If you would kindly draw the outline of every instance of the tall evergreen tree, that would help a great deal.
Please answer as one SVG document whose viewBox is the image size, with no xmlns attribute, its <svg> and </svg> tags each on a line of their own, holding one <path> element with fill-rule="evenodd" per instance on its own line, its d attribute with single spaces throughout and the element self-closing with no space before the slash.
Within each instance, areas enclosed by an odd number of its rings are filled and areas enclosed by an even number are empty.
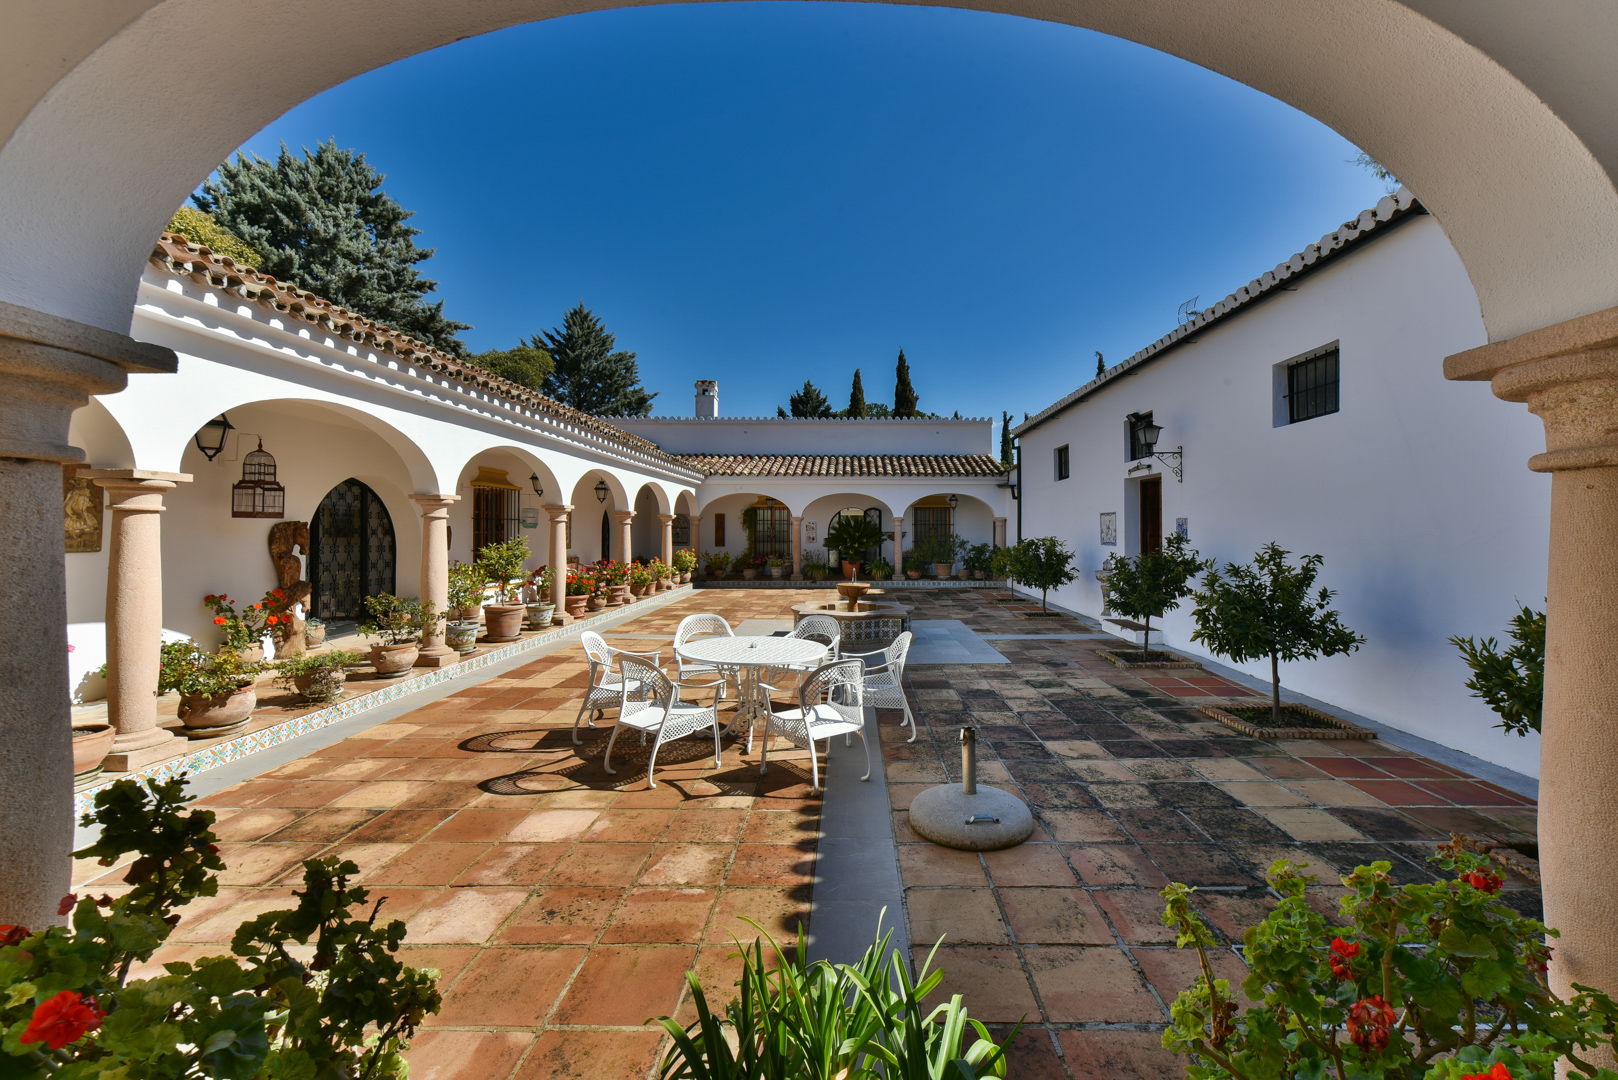
<svg viewBox="0 0 1618 1080">
<path fill-rule="evenodd" d="M 898 353 L 896 376 L 896 384 L 893 401 L 892 415 L 896 417 L 915 417 L 921 415 L 918 410 L 918 399 L 912 385 L 909 366 L 903 350 Z"/>
<path fill-rule="evenodd" d="M 811 380 L 806 379 L 803 388 L 789 397 L 790 415 L 796 418 L 828 418 L 833 416 L 834 412 L 824 394 L 814 386 Z M 784 411 L 780 411 L 781 417 L 788 414 Z"/>
<path fill-rule="evenodd" d="M 849 405 L 844 415 L 850 418 L 864 418 L 867 414 L 867 410 L 860 371 L 857 367 L 853 377 Z"/>
<path fill-rule="evenodd" d="M 471 326 L 446 318 L 442 301 L 431 305 L 424 299 L 438 284 L 421 276 L 415 267 L 435 253 L 414 245 L 419 230 L 404 224 L 413 215 L 380 189 L 385 176 L 375 171 L 360 153 L 338 149 L 334 139 L 297 158 L 283 144 L 275 163 L 242 152 L 234 162 L 225 162 L 192 200 L 226 229 L 262 253 L 257 269 L 459 356 L 466 356 L 466 347 L 455 335 Z"/>
<path fill-rule="evenodd" d="M 565 313 L 563 327 L 544 332 L 531 340 L 530 345 L 545 352 L 554 364 L 554 369 L 544 380 L 541 391 L 567 405 L 598 416 L 645 416 L 650 414 L 655 393 L 648 393 L 640 382 L 635 352 L 614 351 L 615 337 L 582 302 Z"/>
<path fill-rule="evenodd" d="M 1013 457 L 1012 438 L 1010 430 L 1011 413 L 1003 411 L 1002 416 L 1002 429 L 1000 439 L 1000 458 L 1002 465 L 1008 468 L 1013 464 Z"/>
<path fill-rule="evenodd" d="M 1098 378 L 1104 374 L 1106 370 L 1103 355 L 1100 351 L 1096 351 L 1095 354 L 1097 363 L 1096 376 Z"/>
<path fill-rule="evenodd" d="M 550 355 L 542 349 L 529 344 L 520 344 L 510 350 L 491 350 L 469 356 L 467 361 L 492 373 L 537 391 L 543 391 L 545 381 L 554 371 L 555 365 Z"/>
</svg>

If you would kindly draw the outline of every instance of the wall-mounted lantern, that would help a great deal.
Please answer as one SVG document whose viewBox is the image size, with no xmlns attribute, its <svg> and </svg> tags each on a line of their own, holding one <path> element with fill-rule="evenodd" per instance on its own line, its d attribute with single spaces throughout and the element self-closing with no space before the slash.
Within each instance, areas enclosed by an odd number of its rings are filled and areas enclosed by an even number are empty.
<svg viewBox="0 0 1618 1080">
<path fill-rule="evenodd" d="M 947 499 L 948 504 L 952 511 L 958 507 L 958 495 L 951 493 Z"/>
<path fill-rule="evenodd" d="M 1146 454 L 1164 463 L 1173 473 L 1179 483 L 1183 483 L 1183 444 L 1174 451 L 1156 452 L 1155 447 L 1162 433 L 1163 428 L 1149 419 L 1135 427 L 1135 432 Z M 1131 414 L 1126 419 L 1137 424 L 1142 418 L 1139 414 Z"/>
<path fill-rule="evenodd" d="M 203 425 L 194 436 L 195 444 L 211 463 L 224 450 L 229 432 L 234 428 L 225 415 L 221 415 Z"/>
<path fill-rule="evenodd" d="M 531 485 L 537 497 L 543 497 L 544 493 L 544 489 L 540 479 L 536 473 L 530 476 Z"/>
<path fill-rule="evenodd" d="M 242 479 L 232 487 L 232 516 L 251 518 L 284 518 L 285 488 L 278 483 L 276 462 L 272 455 L 264 451 L 260 437 L 258 448 L 243 457 Z"/>
<path fill-rule="evenodd" d="M 605 503 L 609 491 L 608 487 L 603 480 L 598 480 L 598 483 L 594 486 L 594 490 L 598 499 L 598 502 Z"/>
</svg>

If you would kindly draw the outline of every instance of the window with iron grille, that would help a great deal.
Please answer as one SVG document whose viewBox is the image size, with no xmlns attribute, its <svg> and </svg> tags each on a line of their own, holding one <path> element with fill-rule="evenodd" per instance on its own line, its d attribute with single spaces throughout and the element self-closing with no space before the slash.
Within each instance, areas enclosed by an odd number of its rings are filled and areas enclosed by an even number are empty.
<svg viewBox="0 0 1618 1080">
<path fill-rule="evenodd" d="M 691 532 L 691 519 L 686 514 L 675 515 L 672 525 L 672 543 L 677 548 L 689 547 L 692 541 Z"/>
<path fill-rule="evenodd" d="M 918 507 L 913 508 L 914 542 L 911 546 L 934 537 L 948 537 L 951 532 L 949 507 Z"/>
<path fill-rule="evenodd" d="M 1055 480 L 1060 481 L 1070 478 L 1070 466 L 1069 445 L 1064 445 L 1056 448 L 1055 453 Z"/>
<path fill-rule="evenodd" d="M 1129 421 L 1128 438 L 1128 460 L 1132 461 L 1152 457 L 1152 453 L 1141 434 L 1152 422 L 1152 412 L 1138 413 Z"/>
<path fill-rule="evenodd" d="M 754 506 L 753 554 L 791 556 L 790 515 L 788 508 L 783 505 Z"/>
<path fill-rule="evenodd" d="M 1324 353 L 1289 364 L 1287 371 L 1288 422 L 1295 423 L 1339 411 L 1339 349 L 1333 348 Z"/>
<path fill-rule="evenodd" d="M 520 491 L 516 489 L 473 485 L 473 552 L 481 552 L 486 545 L 502 542 L 516 536 L 520 527 Z"/>
</svg>

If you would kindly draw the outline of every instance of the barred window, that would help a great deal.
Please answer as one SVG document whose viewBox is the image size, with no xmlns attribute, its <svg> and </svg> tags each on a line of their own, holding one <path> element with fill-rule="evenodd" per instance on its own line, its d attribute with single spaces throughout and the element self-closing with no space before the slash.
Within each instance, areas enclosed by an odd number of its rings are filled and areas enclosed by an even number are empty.
<svg viewBox="0 0 1618 1080">
<path fill-rule="evenodd" d="M 1070 466 L 1069 445 L 1065 445 L 1055 448 L 1055 480 L 1060 481 L 1070 477 Z"/>
<path fill-rule="evenodd" d="M 480 552 L 486 545 L 505 541 L 517 535 L 520 527 L 520 491 L 514 488 L 473 485 L 473 552 Z"/>
<path fill-rule="evenodd" d="M 791 556 L 790 514 L 786 505 L 775 505 L 754 507 L 755 514 L 752 538 L 754 555 Z"/>
<path fill-rule="evenodd" d="M 1287 375 L 1288 423 L 1295 423 L 1339 411 L 1339 349 L 1333 348 L 1324 353 L 1298 361 L 1288 366 Z"/>
<path fill-rule="evenodd" d="M 913 508 L 914 544 L 936 537 L 946 538 L 951 534 L 950 507 L 918 507 Z"/>
</svg>

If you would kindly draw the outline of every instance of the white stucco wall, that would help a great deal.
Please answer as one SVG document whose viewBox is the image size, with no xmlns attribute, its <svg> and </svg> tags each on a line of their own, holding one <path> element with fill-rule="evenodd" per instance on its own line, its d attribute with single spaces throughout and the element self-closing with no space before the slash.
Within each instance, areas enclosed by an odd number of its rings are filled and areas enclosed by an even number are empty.
<svg viewBox="0 0 1618 1080">
<path fill-rule="evenodd" d="M 1490 711 L 1462 686 L 1469 673 L 1447 640 L 1452 634 L 1501 637 L 1517 603 L 1544 606 L 1550 482 L 1524 465 L 1544 445 L 1538 419 L 1493 397 L 1486 384 L 1444 382 L 1442 357 L 1486 342 L 1469 278 L 1435 219 L 1423 215 L 1202 334 L 1022 436 L 1024 536 L 1059 535 L 1076 551 L 1080 578 L 1051 597 L 1072 609 L 1099 616 L 1102 596 L 1093 574 L 1109 553 L 1138 551 L 1138 486 L 1125 459 L 1126 414 L 1150 411 L 1163 430 L 1159 450 L 1185 445 L 1184 484 L 1162 467 L 1164 532 L 1186 516 L 1191 541 L 1204 557 L 1245 562 L 1265 542 L 1325 558 L 1320 583 L 1339 592 L 1334 605 L 1367 642 L 1355 655 L 1282 665 L 1283 686 L 1531 775 L 1538 775 L 1538 739 L 1503 735 Z M 1274 425 L 1274 366 L 1334 341 L 1341 342 L 1340 412 L 1296 424 Z M 1174 647 L 1196 654 L 1189 605 L 1164 619 L 1164 638 Z M 1100 544 L 1099 514 L 1118 512 L 1119 547 Z M 1053 450 L 1069 444 L 1073 475 L 1054 481 Z M 1267 662 L 1243 668 L 1267 679 Z"/>
<path fill-rule="evenodd" d="M 658 444 L 665 452 L 679 454 L 997 454 L 995 423 L 987 419 L 826 419 L 722 418 L 711 419 L 677 418 L 616 418 L 613 424 Z"/>
</svg>

